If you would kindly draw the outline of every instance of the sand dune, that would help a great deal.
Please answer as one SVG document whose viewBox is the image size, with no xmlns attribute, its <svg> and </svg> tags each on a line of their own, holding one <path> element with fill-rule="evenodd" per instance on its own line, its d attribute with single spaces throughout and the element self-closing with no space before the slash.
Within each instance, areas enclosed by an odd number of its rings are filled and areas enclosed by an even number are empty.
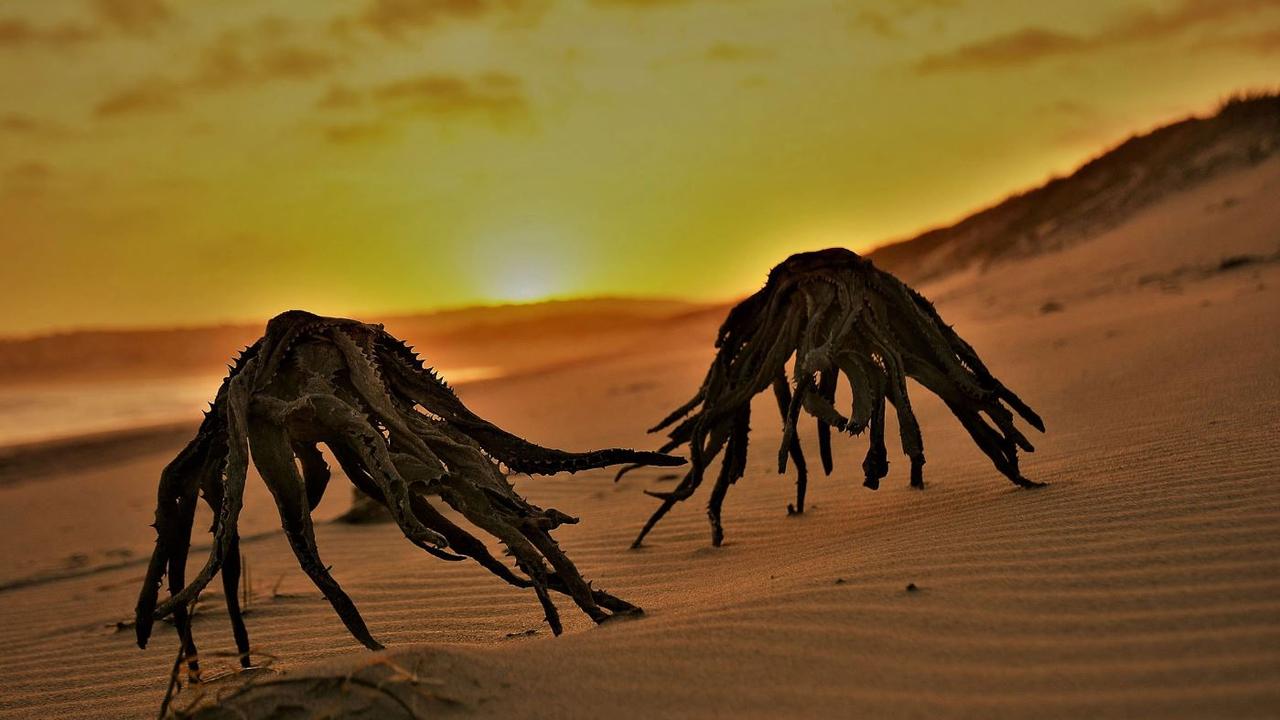
<svg viewBox="0 0 1280 720">
<path fill-rule="evenodd" d="M 931 281 L 967 268 L 984 269 L 1008 260 L 1040 256 L 1089 241 L 1126 223 L 1152 205 L 1211 181 L 1261 165 L 1280 152 L 1280 95 L 1267 94 L 1232 98 L 1210 117 L 1185 119 L 1133 137 L 1085 164 L 1067 177 L 1055 178 L 1032 190 L 1016 194 L 953 225 L 926 232 L 910 239 L 879 248 L 871 255 L 878 264 L 911 282 Z M 1232 206 L 1233 198 L 1225 197 L 1221 210 Z"/>
<path fill-rule="evenodd" d="M 258 654 L 274 671 L 250 677 L 227 676 L 178 696 L 183 705 L 202 697 L 258 710 L 287 691 L 264 684 L 284 676 L 316 702 L 404 710 L 400 702 L 432 714 L 516 717 L 691 716 L 1270 717 L 1280 710 L 1280 406 L 1280 220 L 1271 201 L 1280 189 L 1280 161 L 1270 159 L 1153 202 L 1087 244 L 941 280 L 925 289 L 995 370 L 1044 416 L 1050 429 L 1024 464 L 1028 476 L 1052 484 L 1039 491 L 1017 491 L 995 473 L 938 401 L 915 391 L 929 458 L 926 492 L 908 490 L 905 460 L 894 453 L 891 475 L 878 493 L 860 487 L 861 440 L 839 440 L 834 476 L 811 481 L 809 513 L 786 517 L 792 482 L 772 471 L 780 429 L 760 407 L 748 474 L 728 496 L 725 547 L 712 549 L 700 497 L 673 511 L 640 552 L 625 548 L 655 503 L 640 490 L 668 483 L 657 470 L 639 471 L 615 486 L 606 472 L 517 481 L 531 501 L 580 515 L 584 522 L 557 531 L 562 545 L 594 583 L 646 608 L 647 618 L 596 628 L 563 603 L 568 634 L 551 639 L 532 594 L 512 589 L 471 564 L 438 562 L 415 549 L 392 527 L 319 526 L 320 550 L 389 651 L 374 655 L 359 648 L 292 560 L 264 488 L 252 479 L 243 522 L 253 587 L 248 622 Z M 177 446 L 151 450 L 126 462 L 0 487 L 0 527 L 8 557 L 0 575 L 32 581 L 0 590 L 0 716 L 146 717 L 157 709 L 177 644 L 172 628 L 163 625 L 145 653 L 116 622 L 129 619 L 147 548 L 155 478 Z M 709 358 L 716 317 L 703 314 L 647 327 L 644 343 L 599 359 L 466 386 L 463 397 L 473 409 L 509 429 L 560 447 L 651 443 L 641 430 L 695 388 Z M 218 592 L 208 591 L 194 623 L 209 673 L 230 671 L 232 646 Z M 396 698 L 318 679 L 348 676 L 384 684 Z M 336 486 L 319 511 L 323 519 L 344 510 L 347 494 Z M 67 574 L 59 564 L 73 554 L 88 555 L 89 571 Z"/>
</svg>

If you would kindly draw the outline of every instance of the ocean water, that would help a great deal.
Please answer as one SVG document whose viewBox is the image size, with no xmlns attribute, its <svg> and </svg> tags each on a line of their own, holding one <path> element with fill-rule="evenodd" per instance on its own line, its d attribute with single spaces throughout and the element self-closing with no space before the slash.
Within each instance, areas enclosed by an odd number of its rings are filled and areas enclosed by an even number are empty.
<svg viewBox="0 0 1280 720">
<path fill-rule="evenodd" d="M 180 422 L 198 423 L 221 382 L 221 376 L 77 382 L 13 386 L 0 386 L 0 447 L 58 438 L 66 438 L 101 432 Z"/>
<path fill-rule="evenodd" d="M 185 422 L 198 423 L 222 380 L 222 376 L 98 381 L 83 381 L 43 384 L 0 386 L 0 447 L 47 440 L 69 438 L 103 432 Z M 499 376 L 501 370 L 491 367 L 447 369 L 442 372 L 451 384 L 458 385 Z"/>
</svg>

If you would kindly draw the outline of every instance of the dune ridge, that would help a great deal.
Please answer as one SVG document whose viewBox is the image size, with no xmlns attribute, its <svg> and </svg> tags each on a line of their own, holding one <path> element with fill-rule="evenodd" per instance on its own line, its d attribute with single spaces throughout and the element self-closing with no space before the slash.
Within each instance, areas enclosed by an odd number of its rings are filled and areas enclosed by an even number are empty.
<svg viewBox="0 0 1280 720">
<path fill-rule="evenodd" d="M 1054 178 L 1039 187 L 1019 193 L 950 225 L 875 249 L 869 256 L 884 268 L 913 283 L 933 280 L 973 267 L 985 269 L 998 262 L 1050 253 L 1093 239 L 1160 200 L 1236 171 L 1260 165 L 1280 152 L 1280 93 L 1243 94 L 1225 101 L 1215 114 L 1208 117 L 1193 117 L 1134 136 L 1078 168 L 1067 177 Z"/>
</svg>

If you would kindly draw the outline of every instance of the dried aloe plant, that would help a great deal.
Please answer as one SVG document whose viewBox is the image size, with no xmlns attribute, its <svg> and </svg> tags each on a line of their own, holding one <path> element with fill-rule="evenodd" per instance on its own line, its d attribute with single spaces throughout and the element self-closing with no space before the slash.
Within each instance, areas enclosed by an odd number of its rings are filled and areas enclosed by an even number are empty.
<svg viewBox="0 0 1280 720">
<path fill-rule="evenodd" d="M 796 431 L 801 409 L 815 418 L 822 465 L 828 475 L 832 470 L 831 430 L 859 434 L 869 429 L 870 448 L 863 463 L 866 487 L 876 489 L 889 470 L 884 436 L 886 402 L 896 410 L 903 451 L 911 462 L 911 486 L 922 489 L 925 458 L 919 425 L 909 402 L 906 380 L 909 376 L 940 397 L 999 471 L 1020 487 L 1040 486 L 1019 473 L 1017 450 L 1033 451 L 1030 441 L 1014 426 L 1014 411 L 1039 431 L 1045 430 L 1040 417 L 991 374 L 972 347 L 942 320 L 930 302 L 906 284 L 849 250 L 837 248 L 793 255 L 771 271 L 765 287 L 733 308 L 718 333 L 716 356 L 697 394 L 650 431 L 670 429 L 663 454 L 688 445 L 691 464 L 681 483 L 669 492 L 648 492 L 662 501 L 632 544 L 637 548 L 651 529 L 677 503 L 689 498 L 703 482 L 705 471 L 718 455 L 725 454 L 707 505 L 714 545 L 722 543 L 721 508 L 728 488 L 745 474 L 752 398 L 772 387 L 785 428 L 778 457 L 779 473 L 785 472 L 789 457 L 797 470 L 796 501 L 787 511 L 803 513 L 808 469 Z M 853 401 L 849 418 L 833 405 L 841 376 L 851 385 Z M 794 355 L 793 379 L 789 383 L 785 367 Z"/>
<path fill-rule="evenodd" d="M 371 649 L 380 649 L 355 606 L 318 556 L 311 516 L 331 477 L 319 445 L 327 445 L 346 475 L 361 490 L 386 506 L 408 539 L 434 556 L 453 562 L 471 558 L 513 586 L 533 589 L 555 634 L 562 626 L 548 591 L 566 594 L 596 623 L 641 611 L 634 605 L 590 586 L 548 533 L 557 526 L 578 520 L 556 510 L 534 507 L 515 492 L 499 465 L 520 473 L 549 474 L 629 463 L 670 466 L 684 461 L 662 454 L 619 449 L 572 453 L 541 447 L 504 431 L 470 412 L 443 380 L 424 367 L 413 350 L 378 326 L 291 310 L 269 321 L 265 336 L 243 352 L 222 385 L 194 440 L 162 471 L 155 525 L 158 538 L 137 605 L 137 641 L 145 648 L 155 620 L 173 614 L 192 676 L 199 672 L 188 609 L 219 570 L 242 666 L 249 667 L 249 641 L 236 593 L 240 570 L 237 525 L 250 458 L 275 498 L 287 538 L 305 572 L 326 597 L 354 637 Z M 197 497 L 201 492 L 214 511 L 213 543 L 207 563 L 190 584 L 184 578 Z M 519 573 L 489 554 L 484 543 L 442 515 L 428 498 L 439 498 L 477 527 L 500 540 L 514 556 Z M 170 597 L 157 606 L 160 582 L 167 573 Z"/>
</svg>

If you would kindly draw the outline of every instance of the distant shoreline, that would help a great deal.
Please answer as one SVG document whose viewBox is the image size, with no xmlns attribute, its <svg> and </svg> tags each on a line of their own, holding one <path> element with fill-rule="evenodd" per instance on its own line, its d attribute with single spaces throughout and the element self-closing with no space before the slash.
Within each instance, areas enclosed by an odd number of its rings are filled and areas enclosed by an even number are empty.
<svg viewBox="0 0 1280 720">
<path fill-rule="evenodd" d="M 0 445 L 0 488 L 50 476 L 126 462 L 152 453 L 173 452 L 191 439 L 200 423 L 196 420 L 172 420 L 134 424 L 107 430 L 94 430 L 29 440 L 24 439 Z M 450 384 L 456 388 L 506 377 L 497 367 L 461 368 L 449 373 L 459 378 Z"/>
<path fill-rule="evenodd" d="M 199 423 L 192 422 L 176 422 L 89 433 L 14 444 L 0 448 L 0 488 L 56 474 L 123 462 L 139 456 L 168 450 L 190 439 Z"/>
</svg>

